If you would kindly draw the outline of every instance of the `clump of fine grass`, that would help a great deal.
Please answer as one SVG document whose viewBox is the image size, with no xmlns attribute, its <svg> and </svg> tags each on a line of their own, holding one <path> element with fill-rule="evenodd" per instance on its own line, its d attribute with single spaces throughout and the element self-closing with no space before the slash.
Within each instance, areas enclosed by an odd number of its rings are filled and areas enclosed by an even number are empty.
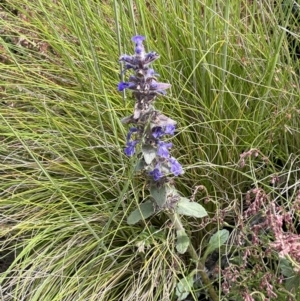
<svg viewBox="0 0 300 301">
<path fill-rule="evenodd" d="M 213 214 L 220 208 L 228 208 L 227 221 L 242 210 L 245 192 L 252 186 L 262 187 L 278 196 L 283 190 L 285 206 L 289 207 L 297 188 L 298 132 L 299 80 L 294 62 L 290 58 L 284 27 L 288 19 L 284 13 L 269 0 L 262 5 L 245 0 L 225 1 L 184 1 L 179 4 L 171 1 L 140 2 L 125 1 L 112 5 L 107 2 L 62 0 L 58 3 L 46 1 L 22 1 L 16 0 L 2 8 L 1 31 L 1 137 L 1 215 L 4 220 L 0 235 L 8 243 L 2 246 L 15 251 L 15 260 L 5 272 L 2 279 L 2 300 L 174 300 L 174 289 L 179 278 L 188 273 L 188 259 L 177 256 L 173 246 L 174 234 L 163 220 L 153 219 L 145 225 L 130 227 L 124 222 L 132 205 L 143 199 L 144 187 L 131 177 L 131 164 L 123 154 L 125 132 L 118 119 L 132 111 L 130 96 L 125 99 L 115 91 L 118 80 L 117 57 L 131 47 L 130 37 L 137 33 L 147 35 L 148 49 L 156 51 L 162 56 L 156 70 L 162 79 L 172 84 L 172 92 L 163 103 L 156 104 L 178 121 L 179 131 L 174 142 L 177 146 L 174 154 L 187 169 L 177 189 L 190 196 L 195 186 L 205 185 L 208 195 L 199 195 L 199 200 L 211 199 L 206 208 Z M 243 169 L 239 167 L 240 154 L 251 149 L 258 149 L 261 155 L 251 159 Z M 217 222 L 195 234 L 193 245 L 205 245 L 206 233 L 217 226 Z M 279 192 L 268 185 L 273 174 L 281 176 L 283 189 Z"/>
</svg>

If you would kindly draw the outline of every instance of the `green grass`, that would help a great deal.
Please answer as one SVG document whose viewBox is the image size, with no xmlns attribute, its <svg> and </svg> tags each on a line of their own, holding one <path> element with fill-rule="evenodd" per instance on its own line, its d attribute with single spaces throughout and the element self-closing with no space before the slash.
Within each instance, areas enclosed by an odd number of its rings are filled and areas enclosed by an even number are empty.
<svg viewBox="0 0 300 301">
<path fill-rule="evenodd" d="M 154 67 L 163 82 L 170 82 L 173 86 L 167 97 L 158 99 L 156 106 L 171 118 L 178 122 L 178 132 L 173 140 L 173 154 L 185 168 L 185 173 L 177 182 L 177 189 L 189 198 L 197 185 L 204 185 L 211 200 L 205 207 L 213 215 L 217 208 L 228 209 L 229 221 L 242 209 L 244 194 L 253 185 L 277 194 L 269 185 L 271 176 L 276 173 L 284 180 L 282 184 L 289 193 L 285 206 L 290 206 L 298 188 L 296 183 L 299 178 L 299 65 L 290 59 L 285 31 L 279 25 L 285 27 L 288 22 L 270 0 L 260 4 L 247 0 L 221 1 L 119 1 L 65 0 L 57 2 L 40 0 L 29 1 L 13 0 L 6 5 L 7 11 L 2 10 L 0 42 L 1 52 L 0 94 L 1 98 L 0 114 L 1 134 L 0 159 L 1 235 L 4 249 L 16 251 L 16 259 L 1 278 L 2 300 L 79 300 L 176 300 L 174 293 L 177 280 L 189 272 L 189 259 L 177 254 L 174 248 L 174 234 L 165 217 L 156 217 L 144 224 L 130 226 L 126 224 L 126 217 L 148 193 L 144 184 L 131 176 L 134 159 L 128 159 L 123 153 L 127 128 L 119 122 L 121 118 L 131 114 L 133 103 L 129 94 L 123 95 L 115 90 L 120 74 L 118 60 L 120 54 L 133 52 L 131 37 L 137 33 L 147 36 L 146 47 L 159 53 L 161 57 Z M 201 229 L 193 235 L 194 246 L 205 245 L 208 235 L 218 224 L 211 224 L 205 230 Z M 248 160 L 244 168 L 239 167 L 240 154 L 251 149 L 259 149 L 259 156 Z M 138 251 L 138 244 L 146 243 L 144 253 Z M 198 201 L 203 201 L 207 196 L 198 192 Z M 12 13 L 13 8 L 18 10 L 18 16 Z M 150 225 L 155 226 L 156 232 L 151 231 Z M 195 231 L 199 229 L 194 220 Z"/>
</svg>

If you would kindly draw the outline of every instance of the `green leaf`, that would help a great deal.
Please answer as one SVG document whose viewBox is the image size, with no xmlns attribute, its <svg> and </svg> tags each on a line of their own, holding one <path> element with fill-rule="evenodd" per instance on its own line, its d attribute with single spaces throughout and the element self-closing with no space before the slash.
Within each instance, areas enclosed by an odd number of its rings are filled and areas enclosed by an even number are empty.
<svg viewBox="0 0 300 301">
<path fill-rule="evenodd" d="M 295 273 L 291 264 L 289 260 L 285 258 L 281 258 L 279 264 L 282 274 L 287 277 L 293 277 L 291 276 L 295 275 Z"/>
<path fill-rule="evenodd" d="M 229 231 L 225 229 L 224 229 L 217 231 L 210 239 L 208 246 L 208 248 L 212 248 L 210 249 L 214 250 L 218 248 L 225 243 L 228 239 L 229 235 Z"/>
<path fill-rule="evenodd" d="M 178 298 L 177 301 L 185 300 L 187 297 L 191 292 L 193 288 L 194 280 L 194 273 L 192 273 L 186 277 L 182 278 L 177 284 L 175 293 Z"/>
<path fill-rule="evenodd" d="M 192 202 L 188 199 L 184 197 L 181 197 L 180 201 L 178 202 L 177 209 L 177 213 L 188 216 L 197 217 L 195 218 L 200 218 L 208 215 L 204 207 L 201 205 L 195 202 Z"/>
<path fill-rule="evenodd" d="M 154 209 L 153 205 L 151 201 L 148 201 L 140 205 L 139 208 L 130 213 L 130 214 L 127 219 L 127 223 L 130 225 L 136 224 L 136 223 L 149 217 L 154 213 Z"/>
<path fill-rule="evenodd" d="M 160 186 L 159 188 L 159 186 L 155 184 L 150 186 L 150 193 L 153 198 L 158 206 L 161 207 L 166 203 L 167 199 L 167 189 L 166 185 Z"/>
<path fill-rule="evenodd" d="M 144 158 L 145 161 L 149 166 L 156 156 L 157 149 L 149 145 L 143 145 L 142 147 L 142 151 Z"/>
<path fill-rule="evenodd" d="M 290 292 L 297 292 L 298 295 L 298 293 L 297 289 L 298 290 L 300 286 L 300 276 L 298 275 L 296 275 L 292 277 L 286 279 L 285 284 L 285 288 Z M 299 300 L 298 298 L 297 300 Z"/>
<path fill-rule="evenodd" d="M 176 249 L 179 252 L 177 253 L 183 254 L 185 253 L 190 243 L 190 242 L 189 238 L 185 232 L 185 230 L 178 230 L 177 232 Z"/>
<path fill-rule="evenodd" d="M 134 171 L 137 172 L 138 172 L 144 169 L 146 164 L 145 163 L 144 159 L 143 158 L 139 160 L 138 161 L 135 166 Z"/>
<path fill-rule="evenodd" d="M 288 278 L 285 281 L 285 288 L 290 292 L 297 292 L 300 286 L 300 276 L 295 272 L 291 263 L 288 259 L 284 258 L 281 258 L 279 264 L 281 271 L 282 274 Z"/>
<path fill-rule="evenodd" d="M 229 231 L 225 229 L 223 229 L 218 231 L 213 235 L 211 237 L 206 250 L 204 254 L 204 258 L 205 258 L 212 252 L 216 249 L 217 249 L 225 243 L 228 239 L 229 235 Z"/>
</svg>

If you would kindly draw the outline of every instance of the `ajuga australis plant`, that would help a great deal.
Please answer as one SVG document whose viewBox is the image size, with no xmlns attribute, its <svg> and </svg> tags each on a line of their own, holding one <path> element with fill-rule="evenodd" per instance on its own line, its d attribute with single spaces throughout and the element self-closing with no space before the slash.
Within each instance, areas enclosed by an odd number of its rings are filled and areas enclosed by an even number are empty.
<svg viewBox="0 0 300 301">
<path fill-rule="evenodd" d="M 191 242 L 191 240 L 186 231 L 180 217 L 182 215 L 198 218 L 207 217 L 207 212 L 200 204 L 182 196 L 175 187 L 175 182 L 174 177 L 181 176 L 184 172 L 182 166 L 171 154 L 172 143 L 166 140 L 171 136 L 173 136 L 175 131 L 176 121 L 175 121 L 154 108 L 154 103 L 157 98 L 166 94 L 166 90 L 172 86 L 167 83 L 162 83 L 157 80 L 158 75 L 149 65 L 160 57 L 156 52 L 146 52 L 143 43 L 145 37 L 138 35 L 131 38 L 135 45 L 135 55 L 129 55 L 125 54 L 120 57 L 120 61 L 124 63 L 124 68 L 123 73 L 129 70 L 134 73 L 128 77 L 128 81 L 118 83 L 118 90 L 123 91 L 127 89 L 131 90 L 135 101 L 133 114 L 122 119 L 122 123 L 134 125 L 129 130 L 126 139 L 125 155 L 129 156 L 138 155 L 138 162 L 135 168 L 135 172 L 142 173 L 147 180 L 147 186 L 149 189 L 149 196 L 147 200 L 139 205 L 139 207 L 130 214 L 127 221 L 130 224 L 134 224 L 154 214 L 166 214 L 172 222 L 177 235 L 176 246 L 176 250 L 181 254 L 188 252 L 191 258 L 195 263 L 195 268 L 191 274 L 192 276 L 197 273 L 200 277 L 212 300 L 219 300 L 206 272 L 204 266 Z M 194 277 L 190 277 L 192 283 L 187 283 L 185 279 L 179 283 L 176 290 L 176 294 L 179 300 L 184 300 L 193 286 L 193 281 Z"/>
</svg>

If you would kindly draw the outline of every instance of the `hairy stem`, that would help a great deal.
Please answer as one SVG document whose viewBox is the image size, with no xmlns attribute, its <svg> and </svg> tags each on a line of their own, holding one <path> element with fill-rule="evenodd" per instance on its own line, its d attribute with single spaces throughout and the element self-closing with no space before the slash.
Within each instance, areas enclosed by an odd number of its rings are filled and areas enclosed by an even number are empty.
<svg viewBox="0 0 300 301">
<path fill-rule="evenodd" d="M 199 257 L 195 249 L 191 243 L 191 239 L 190 238 L 190 243 L 187 251 L 191 257 L 194 262 L 196 263 L 197 271 L 199 271 L 202 280 L 207 289 L 210 296 L 213 301 L 217 301 L 220 299 L 219 298 L 207 274 L 205 271 L 205 266 L 201 262 Z M 172 222 L 176 230 L 184 230 L 184 227 L 182 223 L 178 214 L 174 213 L 167 213 L 168 216 Z"/>
</svg>

